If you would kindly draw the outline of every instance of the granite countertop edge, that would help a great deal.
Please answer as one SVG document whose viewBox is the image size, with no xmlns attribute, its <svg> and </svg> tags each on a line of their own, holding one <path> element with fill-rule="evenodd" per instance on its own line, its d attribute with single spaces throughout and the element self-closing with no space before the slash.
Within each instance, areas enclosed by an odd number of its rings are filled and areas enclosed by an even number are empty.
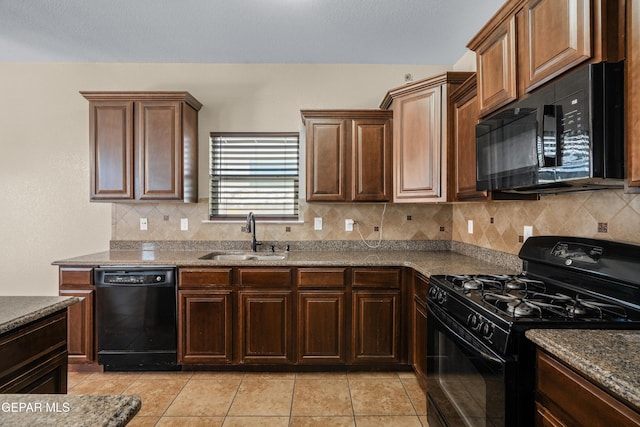
<svg viewBox="0 0 640 427">
<path fill-rule="evenodd" d="M 52 265 L 81 267 L 86 266 L 150 265 L 158 266 L 165 265 L 185 267 L 246 266 L 258 267 L 273 266 L 318 266 L 363 266 L 409 267 L 427 276 L 438 274 L 514 274 L 522 272 L 516 263 L 505 265 L 447 250 L 441 251 L 309 251 L 275 252 L 286 257 L 280 260 L 203 260 L 198 258 L 213 251 L 170 251 L 111 250 L 82 256 L 54 261 Z"/>
<path fill-rule="evenodd" d="M 6 333 L 32 322 L 40 319 L 64 309 L 78 302 L 80 298 L 74 297 L 50 296 L 0 296 L 0 334 Z"/>
<path fill-rule="evenodd" d="M 0 406 L 2 410 L 2 422 L 15 427 L 30 427 L 34 425 L 52 427 L 64 426 L 83 427 L 97 426 L 110 427 L 118 427 L 125 426 L 138 412 L 142 405 L 141 397 L 134 395 L 81 395 L 59 394 L 0 394 Z"/>
<path fill-rule="evenodd" d="M 621 400 L 640 413 L 640 354 L 637 350 L 640 345 L 640 331 L 610 330 L 561 329 L 532 329 L 525 332 L 526 337 L 539 347 Z M 591 345 L 585 346 L 585 342 Z"/>
</svg>

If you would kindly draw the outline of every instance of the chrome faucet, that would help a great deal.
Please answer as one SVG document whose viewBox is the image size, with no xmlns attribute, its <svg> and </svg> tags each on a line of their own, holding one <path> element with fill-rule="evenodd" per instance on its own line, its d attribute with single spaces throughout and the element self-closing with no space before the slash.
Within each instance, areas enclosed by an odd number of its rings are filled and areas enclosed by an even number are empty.
<svg viewBox="0 0 640 427">
<path fill-rule="evenodd" d="M 252 234 L 252 238 L 251 247 L 252 252 L 257 252 L 257 246 L 262 245 L 262 242 L 258 242 L 256 239 L 256 229 L 255 216 L 252 211 L 247 216 L 247 221 L 245 231 Z"/>
</svg>

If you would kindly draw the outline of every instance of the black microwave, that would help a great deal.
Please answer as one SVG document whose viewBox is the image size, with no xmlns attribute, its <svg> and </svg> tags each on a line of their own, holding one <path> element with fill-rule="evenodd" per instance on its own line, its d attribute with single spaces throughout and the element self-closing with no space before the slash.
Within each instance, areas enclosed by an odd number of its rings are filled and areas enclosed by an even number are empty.
<svg viewBox="0 0 640 427">
<path fill-rule="evenodd" d="M 590 64 L 582 67 L 555 82 L 536 91 L 523 100 L 513 104 L 480 122 L 476 127 L 477 189 L 521 193 L 550 193 L 623 187 L 625 174 L 623 74 L 624 64 L 620 62 Z"/>
</svg>

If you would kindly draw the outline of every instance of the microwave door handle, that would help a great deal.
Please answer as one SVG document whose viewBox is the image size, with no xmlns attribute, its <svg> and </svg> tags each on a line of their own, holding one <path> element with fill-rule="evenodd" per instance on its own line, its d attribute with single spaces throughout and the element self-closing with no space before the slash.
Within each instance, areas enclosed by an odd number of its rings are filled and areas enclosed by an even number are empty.
<svg viewBox="0 0 640 427">
<path fill-rule="evenodd" d="M 553 167 L 558 165 L 559 151 L 560 147 L 558 139 L 559 137 L 559 115 L 557 106 L 553 105 L 544 105 L 543 109 L 542 124 L 541 156 L 542 167 Z M 547 148 L 552 145 L 553 146 L 548 156 Z M 553 141 L 552 144 L 548 141 Z"/>
</svg>

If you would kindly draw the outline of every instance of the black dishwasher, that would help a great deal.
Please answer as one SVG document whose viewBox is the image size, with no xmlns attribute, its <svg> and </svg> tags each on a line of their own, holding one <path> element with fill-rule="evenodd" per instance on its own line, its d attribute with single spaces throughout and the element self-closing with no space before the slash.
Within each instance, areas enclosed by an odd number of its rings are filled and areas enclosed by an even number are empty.
<svg viewBox="0 0 640 427">
<path fill-rule="evenodd" d="M 94 269 L 94 281 L 96 288 L 96 309 L 98 340 L 98 362 L 104 366 L 105 371 L 177 370 L 176 307 L 176 272 L 175 267 L 151 266 L 149 267 L 102 267 Z"/>
</svg>

